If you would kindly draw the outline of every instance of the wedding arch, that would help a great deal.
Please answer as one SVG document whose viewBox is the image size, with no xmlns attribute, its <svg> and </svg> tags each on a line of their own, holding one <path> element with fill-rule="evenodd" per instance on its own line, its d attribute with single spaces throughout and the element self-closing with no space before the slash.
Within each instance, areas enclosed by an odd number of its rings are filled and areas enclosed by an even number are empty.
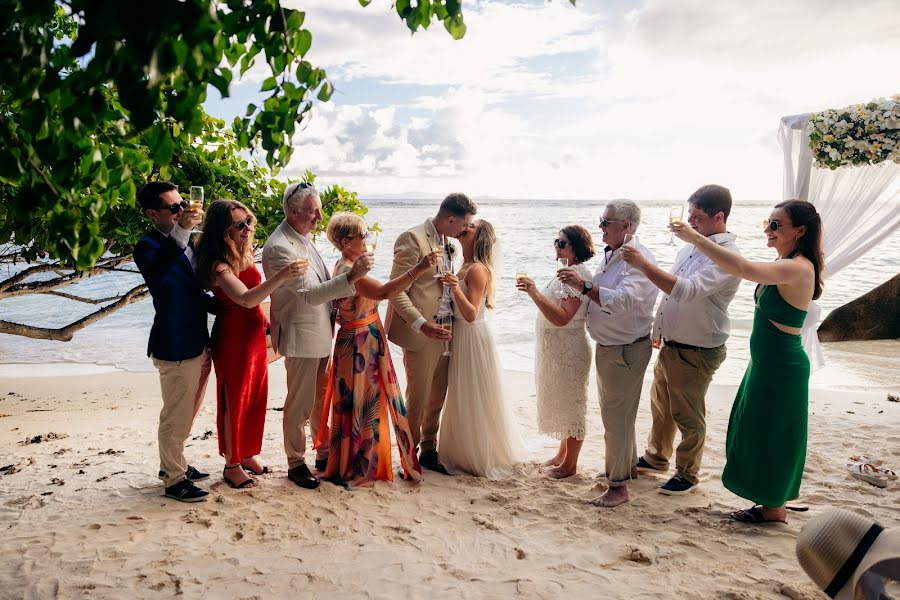
<svg viewBox="0 0 900 600">
<path fill-rule="evenodd" d="M 861 257 L 900 227 L 900 95 L 837 109 L 782 117 L 777 137 L 784 153 L 784 180 L 783 199 L 807 200 L 816 206 L 823 222 L 824 279 L 831 277 Z M 816 330 L 821 316 L 821 308 L 813 301 L 803 327 L 803 342 L 813 370 L 823 367 L 824 361 Z"/>
</svg>

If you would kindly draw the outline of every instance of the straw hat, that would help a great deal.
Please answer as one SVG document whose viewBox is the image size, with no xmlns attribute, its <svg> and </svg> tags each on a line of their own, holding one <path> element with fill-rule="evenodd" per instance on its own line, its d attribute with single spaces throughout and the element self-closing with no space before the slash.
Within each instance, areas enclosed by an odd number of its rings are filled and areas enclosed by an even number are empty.
<svg viewBox="0 0 900 600">
<path fill-rule="evenodd" d="M 799 562 L 805 571 L 822 590 L 832 598 L 839 600 L 853 600 L 858 579 L 869 569 L 876 567 L 878 574 L 900 580 L 900 528 L 886 529 L 868 517 L 843 509 L 832 509 L 810 520 L 798 535 L 796 550 Z"/>
</svg>

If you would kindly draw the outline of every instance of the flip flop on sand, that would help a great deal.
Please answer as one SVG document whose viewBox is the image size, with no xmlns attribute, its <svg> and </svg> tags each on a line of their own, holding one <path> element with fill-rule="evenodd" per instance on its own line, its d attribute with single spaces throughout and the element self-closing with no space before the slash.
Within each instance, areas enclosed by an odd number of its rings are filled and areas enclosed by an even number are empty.
<svg viewBox="0 0 900 600">
<path fill-rule="evenodd" d="M 771 519 L 767 519 L 762 511 L 759 507 L 755 506 L 753 507 L 732 512 L 729 515 L 732 519 L 739 522 L 755 524 L 770 522 L 786 523 L 786 520 Z"/>
<path fill-rule="evenodd" d="M 853 477 L 861 480 L 880 488 L 885 488 L 889 477 L 876 467 L 868 463 L 864 464 L 848 463 L 846 467 L 848 471 Z"/>
</svg>

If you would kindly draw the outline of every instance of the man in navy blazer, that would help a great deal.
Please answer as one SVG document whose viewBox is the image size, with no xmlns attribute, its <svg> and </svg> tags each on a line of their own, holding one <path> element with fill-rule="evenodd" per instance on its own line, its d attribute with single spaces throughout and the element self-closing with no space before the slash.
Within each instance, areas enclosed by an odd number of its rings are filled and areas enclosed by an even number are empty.
<svg viewBox="0 0 900 600">
<path fill-rule="evenodd" d="M 147 284 L 153 300 L 155 315 L 149 338 L 148 353 L 159 372 L 163 405 L 160 415 L 158 438 L 160 461 L 160 477 L 165 483 L 165 496 L 184 502 L 202 501 L 209 493 L 192 483 L 210 476 L 188 465 L 183 454 L 185 443 L 203 399 L 211 364 L 208 348 L 207 308 L 211 299 L 198 285 L 191 260 L 193 252 L 189 242 L 190 231 L 202 218 L 202 210 L 190 210 L 190 205 L 182 199 L 176 186 L 168 182 L 154 181 L 143 186 L 137 193 L 137 199 L 144 214 L 152 221 L 154 228 L 139 241 L 134 252 L 134 259 Z"/>
</svg>

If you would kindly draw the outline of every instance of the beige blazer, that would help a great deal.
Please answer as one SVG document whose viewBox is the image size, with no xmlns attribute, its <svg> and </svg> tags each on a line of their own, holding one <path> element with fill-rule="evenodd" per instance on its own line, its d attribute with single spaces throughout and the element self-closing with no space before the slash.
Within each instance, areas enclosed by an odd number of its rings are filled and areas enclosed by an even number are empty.
<svg viewBox="0 0 900 600">
<path fill-rule="evenodd" d="M 407 290 L 390 299 L 386 317 L 386 329 L 389 340 L 407 350 L 415 352 L 422 349 L 431 339 L 420 332 L 415 331 L 410 327 L 420 316 L 433 322 L 436 317 L 444 288 L 440 279 L 426 273 L 415 280 Z M 426 222 L 401 234 L 395 242 L 391 279 L 401 276 L 415 265 L 427 254 L 431 252 L 436 239 L 437 233 L 429 218 Z"/>
<path fill-rule="evenodd" d="M 334 278 L 313 254 L 312 242 L 295 231 L 284 219 L 265 243 L 262 255 L 262 264 L 266 277 L 270 278 L 281 269 L 298 258 L 307 257 L 309 266 L 305 277 L 288 279 L 271 294 L 270 328 L 273 347 L 278 353 L 287 357 L 322 358 L 331 354 L 334 331 L 332 300 L 353 295 L 356 289 L 350 284 L 346 273 Z"/>
</svg>

